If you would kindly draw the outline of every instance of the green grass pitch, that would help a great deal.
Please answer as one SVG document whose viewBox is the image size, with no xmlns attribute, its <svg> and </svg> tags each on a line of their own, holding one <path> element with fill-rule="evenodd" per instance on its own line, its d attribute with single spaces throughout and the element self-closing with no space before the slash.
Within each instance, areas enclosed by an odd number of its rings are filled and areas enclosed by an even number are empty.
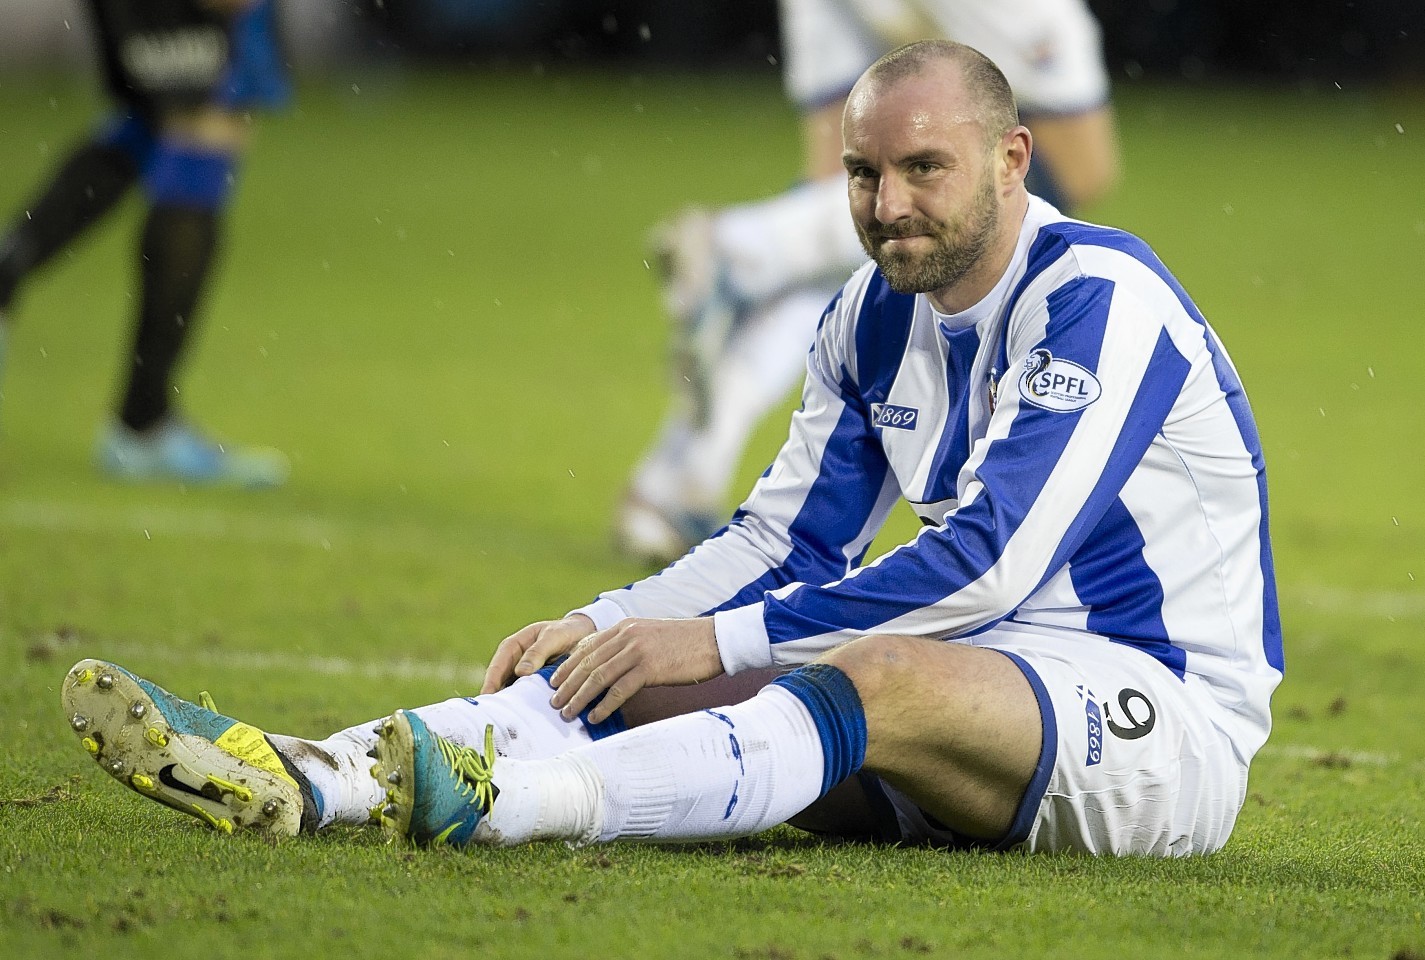
<svg viewBox="0 0 1425 960">
<path fill-rule="evenodd" d="M 1418 93 L 1129 87 L 1118 92 L 1127 174 L 1115 199 L 1086 214 L 1137 231 L 1154 245 L 1219 329 L 1248 385 L 1267 449 L 1289 670 L 1234 838 L 1219 856 L 1180 862 L 976 855 L 821 844 L 787 829 L 729 845 L 427 852 L 387 846 L 371 830 L 343 829 L 287 843 L 218 835 L 119 788 L 81 752 L 58 709 L 62 672 L 81 656 L 110 657 L 188 697 L 208 688 L 226 711 L 270 729 L 308 736 L 473 689 L 492 647 L 510 631 L 639 575 L 611 554 L 608 527 L 623 477 L 662 413 L 666 335 L 643 243 L 649 225 L 687 201 L 719 203 L 768 194 L 796 177 L 799 137 L 775 80 L 609 74 L 408 75 L 349 68 L 303 84 L 293 110 L 261 120 L 233 214 L 227 254 L 182 390 L 184 406 L 222 437 L 277 444 L 295 460 L 291 487 L 265 495 L 105 485 L 90 470 L 91 443 L 111 404 L 132 295 L 133 205 L 32 284 L 17 309 L 0 407 L 0 951 L 6 957 L 696 957 L 781 960 L 919 957 L 1425 957 L 1425 547 L 1425 349 L 1425 103 Z M 88 123 L 97 101 L 85 79 L 0 76 L 0 213 L 22 205 L 42 171 Z M 760 431 L 742 472 L 750 482 L 779 445 L 781 423 Z"/>
</svg>

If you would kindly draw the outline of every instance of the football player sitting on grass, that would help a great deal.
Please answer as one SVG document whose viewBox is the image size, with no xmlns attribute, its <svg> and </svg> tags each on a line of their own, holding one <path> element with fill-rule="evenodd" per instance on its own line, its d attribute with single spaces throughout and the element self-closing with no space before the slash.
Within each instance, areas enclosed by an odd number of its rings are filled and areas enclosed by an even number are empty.
<svg viewBox="0 0 1425 960">
<path fill-rule="evenodd" d="M 867 70 L 850 95 L 842 127 L 851 214 L 872 261 L 855 273 L 824 313 L 788 441 L 729 525 L 659 575 L 606 593 L 562 618 L 528 625 L 499 644 L 479 695 L 408 710 L 312 742 L 262 731 L 171 695 L 109 662 L 82 661 L 65 678 L 62 695 L 70 723 L 99 764 L 130 788 L 217 826 L 292 833 L 375 817 L 390 834 L 424 844 L 694 840 L 747 835 L 784 823 L 828 834 L 896 842 L 1162 856 L 1210 853 L 1226 843 L 1246 793 L 1249 762 L 1266 739 L 1282 662 L 1261 447 L 1241 383 L 1220 342 L 1176 279 L 1139 238 L 1066 218 L 1023 187 L 1033 146 L 1002 73 L 976 50 L 946 41 L 923 41 L 892 51 Z M 907 501 L 926 524 L 912 541 L 866 563 L 863 554 L 898 499 Z"/>
</svg>

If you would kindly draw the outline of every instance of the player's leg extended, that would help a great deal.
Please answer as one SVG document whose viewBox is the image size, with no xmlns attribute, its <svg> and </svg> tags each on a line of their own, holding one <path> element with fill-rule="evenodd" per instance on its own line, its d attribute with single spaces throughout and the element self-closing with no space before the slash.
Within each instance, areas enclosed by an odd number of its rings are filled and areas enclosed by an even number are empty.
<svg viewBox="0 0 1425 960">
<path fill-rule="evenodd" d="M 110 775 L 138 793 L 194 817 L 225 833 L 242 827 L 279 835 L 291 835 L 313 826 L 321 808 L 304 777 L 281 757 L 260 730 L 217 712 L 210 698 L 201 695 L 202 704 L 190 703 L 112 663 L 85 659 L 69 670 L 61 686 L 61 701 L 72 730 L 80 737 L 83 747 Z"/>
<path fill-rule="evenodd" d="M 775 298 L 755 312 L 735 334 L 710 377 L 708 420 L 696 427 L 684 403 L 669 412 L 659 437 L 634 472 L 620 512 L 618 535 L 621 550 L 628 556 L 650 566 L 664 566 L 723 527 L 730 515 L 729 497 L 750 436 L 767 413 L 785 401 L 792 387 L 804 376 L 806 354 L 817 324 L 835 288 L 805 287 Z"/>
<path fill-rule="evenodd" d="M 499 757 L 490 749 L 457 748 L 429 730 L 419 717 L 399 711 L 384 726 L 377 747 L 377 770 L 391 787 L 381 821 L 388 833 L 425 844 L 515 844 L 538 839 L 560 839 L 583 843 L 612 839 L 687 840 L 751 834 L 786 819 L 815 799 L 822 776 L 816 729 L 793 694 L 773 684 L 745 703 L 677 716 L 621 733 L 545 760 L 521 761 Z"/>
<path fill-rule="evenodd" d="M 62 162 L 40 194 L 12 219 L 0 241 L 0 376 L 3 376 L 9 316 L 20 285 L 35 271 L 109 213 L 137 179 L 141 159 L 151 143 L 145 126 L 136 119 L 114 118 L 98 135 L 79 146 Z"/>
<path fill-rule="evenodd" d="M 246 828 L 281 834 L 315 830 L 333 823 L 366 823 L 385 796 L 385 784 L 372 779 L 370 754 L 377 740 L 374 720 L 348 728 L 319 741 L 266 732 L 217 712 L 211 701 L 190 703 L 112 663 L 86 659 L 70 670 L 61 687 L 65 713 L 87 752 L 111 775 L 137 792 L 221 829 Z M 482 744 L 489 729 L 502 756 L 533 758 L 553 755 L 622 728 L 617 721 L 591 726 L 582 720 L 566 721 L 550 705 L 549 672 L 521 679 L 498 693 L 474 698 L 456 698 L 412 711 L 454 745 Z"/>
<path fill-rule="evenodd" d="M 542 761 L 519 762 L 444 747 L 418 722 L 398 713 L 377 747 L 379 767 L 404 785 L 386 819 L 386 828 L 424 842 L 513 844 L 539 838 L 588 842 L 618 839 L 691 840 L 752 834 L 809 812 L 809 824 L 839 832 L 871 835 L 874 824 L 846 822 L 845 809 L 868 814 L 853 791 L 838 819 L 812 806 L 861 769 L 900 784 L 932 813 L 968 836 L 994 839 L 1002 835 L 1018 810 L 1041 753 L 1038 701 L 1025 678 L 1008 658 L 992 651 L 906 638 L 872 637 L 848 645 L 823 661 L 778 677 L 744 703 L 663 720 Z"/>
<path fill-rule="evenodd" d="M 492 780 L 497 759 L 504 775 L 524 758 L 535 759 L 538 754 L 513 754 L 500 745 L 498 728 L 490 727 L 485 745 L 457 741 L 433 728 L 430 715 L 424 710 L 401 711 L 378 726 L 375 773 L 387 792 L 381 811 L 382 826 L 393 836 L 404 836 L 420 843 L 471 843 L 495 796 Z M 628 742 L 627 730 L 706 711 L 752 697 L 782 671 L 768 670 L 721 677 L 693 686 L 644 688 L 609 719 L 588 728 L 589 740 Z M 555 779 L 523 781 L 525 793 L 543 788 L 552 803 L 526 805 L 522 812 L 537 817 L 540 822 L 503 826 L 512 843 L 534 830 L 542 836 L 562 836 L 565 829 L 580 831 L 586 809 L 578 804 L 588 798 L 586 789 L 565 789 L 558 775 L 571 776 L 580 787 L 588 787 L 592 781 L 581 780 L 580 767 L 557 769 Z M 542 714 L 555 724 L 563 721 L 548 712 L 549 687 L 527 693 L 544 698 L 544 704 L 528 704 L 528 714 Z M 513 693 L 534 677 L 518 681 L 496 696 Z M 504 787 L 519 791 L 506 776 Z M 540 812 L 551 805 L 555 812 L 548 816 Z M 554 671 L 547 667 L 540 672 L 546 678 Z M 553 757 L 564 751 L 549 751 L 542 756 Z"/>
<path fill-rule="evenodd" d="M 143 156 L 151 146 L 151 138 L 141 120 L 118 118 L 111 120 L 99 134 L 79 146 L 63 160 L 44 189 L 11 220 L 0 243 L 0 316 L 9 310 L 18 289 L 26 277 L 104 217 L 136 181 Z"/>
<path fill-rule="evenodd" d="M 737 329 L 773 298 L 809 284 L 838 284 L 865 259 L 847 208 L 839 129 L 841 101 L 807 113 L 802 120 L 807 154 L 803 180 L 777 195 L 712 211 L 692 210 L 655 231 L 655 250 L 662 275 L 665 308 L 676 323 L 674 360 L 691 389 L 698 390 Z M 701 423 L 703 398 L 695 396 L 694 423 Z"/>
<path fill-rule="evenodd" d="M 777 195 L 707 213 L 695 211 L 662 235 L 665 299 L 668 311 L 686 327 L 697 327 L 710 299 L 725 301 L 735 319 L 722 327 L 722 336 L 702 338 L 696 329 L 684 336 L 689 349 L 706 355 L 693 358 L 693 365 L 715 359 L 730 335 L 746 318 L 746 313 L 791 290 L 810 285 L 840 284 L 866 257 L 850 218 L 838 131 L 834 144 L 825 134 L 825 121 L 818 115 L 805 121 L 810 148 L 828 155 L 808 161 L 807 178 Z"/>
</svg>

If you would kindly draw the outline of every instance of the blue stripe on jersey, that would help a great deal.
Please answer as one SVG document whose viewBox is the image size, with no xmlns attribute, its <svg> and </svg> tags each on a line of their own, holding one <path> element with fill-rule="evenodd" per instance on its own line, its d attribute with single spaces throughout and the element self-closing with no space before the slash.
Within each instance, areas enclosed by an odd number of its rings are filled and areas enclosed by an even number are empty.
<svg viewBox="0 0 1425 960">
<path fill-rule="evenodd" d="M 1014 310 L 1027 287 L 1049 267 L 1063 256 L 1068 249 L 1068 243 L 1053 229 L 1060 225 L 1056 224 L 1041 229 L 1032 244 L 1026 258 L 1025 272 L 1006 304 L 1003 313 L 1007 316 Z"/>
<path fill-rule="evenodd" d="M 815 351 L 815 342 L 820 336 L 822 330 L 826 322 L 835 312 L 838 305 L 842 299 L 845 288 L 844 286 L 837 290 L 822 313 L 818 321 L 816 329 L 816 337 L 814 338 L 811 350 Z"/>
<path fill-rule="evenodd" d="M 794 548 L 781 566 L 768 571 L 738 590 L 732 598 L 706 612 L 702 616 L 759 602 L 766 592 L 796 582 L 819 584 L 838 580 L 863 559 L 865 551 L 848 561 L 840 547 L 855 540 L 865 525 L 890 466 L 869 425 L 869 403 L 885 400 L 907 344 L 916 297 L 894 292 L 877 269 L 871 277 L 859 311 L 856 338 L 859 385 L 844 375 L 837 392 L 846 405 L 823 451 L 819 473 L 788 532 Z M 842 295 L 839 290 L 821 319 L 823 324 Z"/>
<path fill-rule="evenodd" d="M 737 608 L 759 601 L 766 592 L 793 582 L 824 583 L 842 578 L 862 557 L 847 558 L 842 548 L 861 534 L 890 467 L 883 450 L 869 431 L 867 410 L 857 402 L 848 402 L 823 450 L 819 472 L 788 531 L 793 547 L 785 561 L 740 589 L 731 599 L 699 615 L 708 616 L 718 611 Z M 855 385 L 844 381 L 839 388 L 843 397 L 854 398 Z"/>
<path fill-rule="evenodd" d="M 857 384 L 852 388 L 859 392 L 859 398 L 868 408 L 871 403 L 885 401 L 897 374 L 908 343 L 915 307 L 915 295 L 893 292 L 879 269 L 874 271 L 868 283 L 857 320 L 856 336 Z"/>
<path fill-rule="evenodd" d="M 1170 288 L 1187 314 L 1200 324 L 1206 325 L 1206 320 L 1181 285 L 1144 240 L 1138 237 L 1120 230 L 1083 223 L 1069 222 L 1051 225 L 1046 232 L 1051 231 L 1064 244 L 1096 246 L 1114 250 L 1126 254 L 1149 268 Z M 1046 255 L 1050 248 L 1046 244 Z"/>
<path fill-rule="evenodd" d="M 1246 447 L 1250 451 L 1257 480 L 1260 514 L 1259 533 L 1261 574 L 1263 578 L 1263 620 L 1262 629 L 1264 651 L 1268 664 L 1280 672 L 1284 672 L 1283 638 L 1275 583 L 1274 564 L 1269 533 L 1266 469 L 1259 436 L 1243 386 L 1223 353 L 1215 336 L 1209 334 L 1207 341 L 1219 387 L 1223 390 Z"/>
<path fill-rule="evenodd" d="M 1054 223 L 1041 229 L 1032 244 L 1026 258 L 1025 272 L 1003 309 L 1006 316 L 1013 312 L 1028 286 L 1069 251 L 1070 243 L 1063 228 L 1072 224 Z M 1008 370 L 1007 343 L 1003 339 L 999 346 L 995 368 L 1004 377 L 1017 377 L 1018 371 Z M 1107 234 L 1118 235 L 1122 232 L 1104 228 L 1093 228 Z M 1138 239 L 1126 234 L 1121 235 L 1130 240 Z M 1151 251 L 1143 244 L 1143 248 L 1151 257 Z M 1194 316 L 1201 320 L 1200 316 L 1194 312 Z"/>
<path fill-rule="evenodd" d="M 1160 580 L 1146 562 L 1143 553 L 1145 542 L 1132 516 L 1120 499 L 1116 498 L 1070 563 L 1069 573 L 1077 595 L 1090 609 L 1086 624 L 1089 630 L 1118 642 L 1137 647 L 1165 664 L 1179 679 L 1183 679 L 1186 665 L 1186 651 L 1171 645 L 1162 615 L 1164 593 Z"/>
<path fill-rule="evenodd" d="M 1256 471 L 1261 514 L 1260 533 L 1260 565 L 1263 578 L 1263 645 L 1267 662 L 1280 672 L 1285 668 L 1281 627 L 1268 525 L 1268 511 L 1265 463 L 1258 432 L 1240 381 L 1225 358 L 1214 336 L 1207 332 L 1207 347 L 1214 360 L 1214 369 Z M 1069 243 L 1100 246 L 1123 252 L 1149 267 L 1174 293 L 1183 309 L 1196 321 L 1207 328 L 1206 320 L 1178 281 L 1142 239 L 1122 231 L 1080 223 L 1061 223 L 1047 229 Z M 1063 252 L 1053 253 L 1054 243 L 1044 236 L 1041 255 L 1045 260 L 1039 272 Z M 1036 241 L 1034 249 L 1039 251 L 1041 243 Z M 1034 254 L 1031 250 L 1031 268 Z"/>
<path fill-rule="evenodd" d="M 996 442 L 977 472 L 988 490 L 997 491 L 959 509 L 944 527 L 920 534 L 914 550 L 899 551 L 847 581 L 825 587 L 802 587 L 784 598 L 766 597 L 764 621 L 772 644 L 847 629 L 864 631 L 943 600 L 991 570 L 1040 493 L 1082 415 L 1082 411 L 1056 412 L 1026 405 L 1019 410 L 1008 434 Z M 1114 284 L 1099 278 L 1084 277 L 1071 280 L 1048 297 L 1049 320 L 1041 346 L 1096 372 Z M 1077 540 L 1060 545 L 1065 554 L 1056 558 L 1055 568 L 1063 564 L 1093 523 L 1081 514 Z M 1111 495 L 1115 495 L 1147 447 L 1146 441 L 1119 477 Z M 957 472 L 962 464 L 945 464 L 948 471 Z M 1094 518 L 1108 505 L 1101 500 Z"/>
<path fill-rule="evenodd" d="M 1052 573 L 1067 563 L 1078 563 L 1082 545 L 1097 540 L 1104 523 L 1113 524 L 1112 510 L 1127 479 L 1138 466 L 1171 409 L 1186 379 L 1191 365 L 1176 349 L 1165 328 L 1160 334 L 1139 388 L 1102 473 L 1080 512 L 1068 529 L 1047 569 Z M 1138 647 L 1156 658 L 1182 679 L 1185 666 L 1185 652 L 1162 641 L 1166 633 L 1159 618 L 1151 621 L 1139 612 L 1137 619 L 1131 616 L 1118 620 L 1116 626 L 1101 629 L 1109 638 Z M 1141 574 L 1126 570 L 1115 576 L 1152 575 L 1145 569 Z M 1111 535 L 1126 533 L 1111 526 Z M 1133 538 L 1140 546 L 1143 540 L 1134 533 Z M 1090 614 L 1091 629 L 1095 621 Z M 1135 630 L 1147 631 L 1138 635 Z"/>
<path fill-rule="evenodd" d="M 1078 222 L 1058 222 L 1046 226 L 1040 230 L 1028 253 L 1025 273 L 1009 301 L 1010 309 L 1017 303 L 1027 286 L 1065 254 L 1072 245 L 1096 246 L 1121 252 L 1148 267 L 1172 290 L 1184 309 L 1196 322 L 1206 325 L 1205 319 L 1185 291 L 1147 243 L 1140 238 L 1121 230 Z"/>
<path fill-rule="evenodd" d="M 968 459 L 971 446 L 969 420 L 970 397 L 975 393 L 969 379 L 980 341 L 978 330 L 974 326 L 959 330 L 951 330 L 941 325 L 941 332 L 949 344 L 946 374 L 948 389 L 948 410 L 940 446 L 935 456 L 926 490 L 921 499 L 927 502 L 935 502 L 959 496 L 956 483 L 960 468 Z"/>
</svg>

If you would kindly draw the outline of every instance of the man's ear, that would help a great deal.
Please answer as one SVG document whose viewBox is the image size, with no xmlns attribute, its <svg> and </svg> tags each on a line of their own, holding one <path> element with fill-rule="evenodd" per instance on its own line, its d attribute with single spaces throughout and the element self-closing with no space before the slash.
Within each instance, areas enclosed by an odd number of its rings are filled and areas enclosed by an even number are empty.
<svg viewBox="0 0 1425 960">
<path fill-rule="evenodd" d="M 1023 183 L 1028 171 L 1033 148 L 1031 132 L 1025 127 L 1021 125 L 1009 130 L 1001 137 L 997 157 L 1001 163 L 1006 185 Z"/>
</svg>

